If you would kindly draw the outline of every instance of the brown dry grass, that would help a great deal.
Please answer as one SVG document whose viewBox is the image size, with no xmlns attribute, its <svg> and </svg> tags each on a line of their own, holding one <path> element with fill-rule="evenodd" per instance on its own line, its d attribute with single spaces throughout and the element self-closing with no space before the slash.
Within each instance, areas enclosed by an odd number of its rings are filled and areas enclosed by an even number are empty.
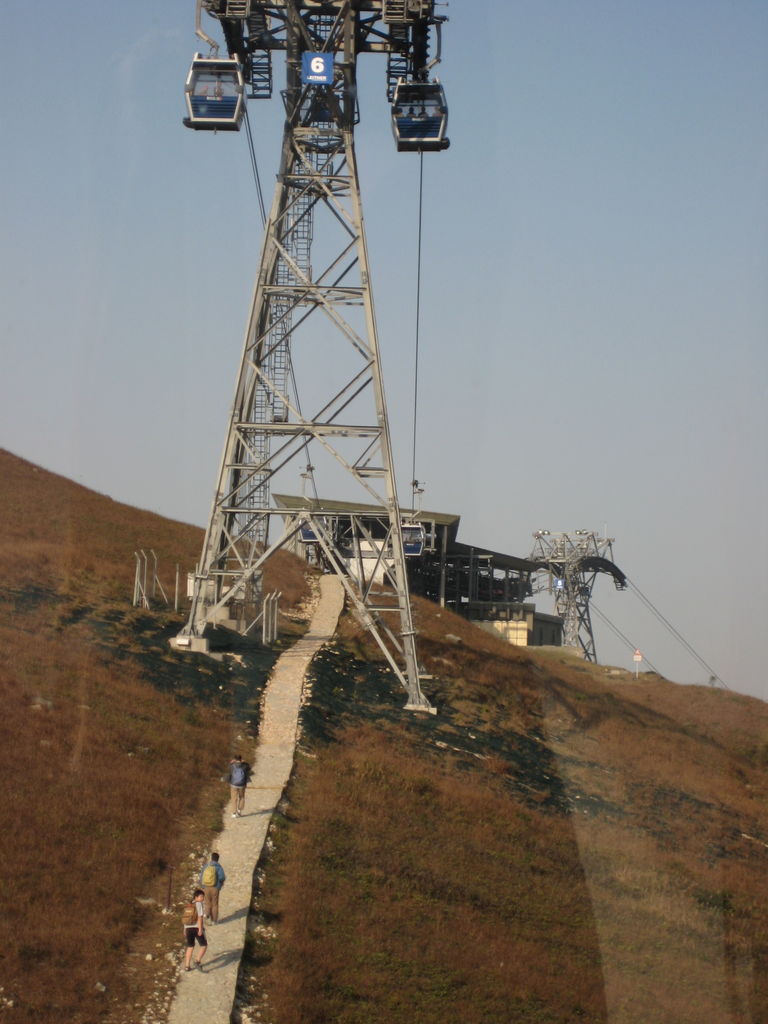
<svg viewBox="0 0 768 1024">
<path fill-rule="evenodd" d="M 569 657 L 512 648 L 449 613 L 417 600 L 418 644 L 439 716 L 403 716 L 403 695 L 352 618 L 344 618 L 340 649 L 320 659 L 287 811 L 272 833 L 276 843 L 244 979 L 266 1023 L 418 1024 L 584 1024 L 749 1024 L 768 1019 L 768 847 L 768 713 L 763 703 L 720 691 L 677 686 L 652 676 L 615 680 Z M 215 780 L 238 732 L 256 728 L 246 679 L 223 696 L 215 663 L 174 659 L 163 642 L 174 621 L 125 609 L 137 547 L 156 549 L 164 565 L 195 562 L 201 531 L 129 509 L 0 452 L 7 485 L 2 491 L 0 674 L 7 738 L 0 755 L 8 787 L 0 818 L 20 880 L 0 919 L 2 995 L 17 1004 L 1 1012 L 11 1024 L 55 1021 L 137 1024 L 159 979 L 169 985 L 173 968 L 161 957 L 177 948 L 176 921 L 158 913 L 174 863 L 178 900 L 217 822 L 222 797 Z M 305 584 L 289 557 L 266 584 L 300 600 Z"/>
<path fill-rule="evenodd" d="M 14 741 L 0 745 L 0 770 L 4 779 L 12 781 L 0 806 L 0 828 L 7 841 L 5 862 L 14 865 L 2 916 L 2 976 L 5 995 L 16 1003 L 3 1017 L 11 1021 L 97 1020 L 108 1002 L 126 1002 L 130 995 L 121 969 L 133 935 L 151 913 L 137 898 L 164 903 L 168 868 L 182 856 L 173 831 L 182 832 L 203 791 L 216 776 L 231 737 L 227 718 L 211 710 L 205 730 L 172 696 L 160 694 L 144 682 L 134 664 L 114 664 L 93 649 L 86 637 L 37 635 L 41 643 L 26 672 L 26 652 L 4 628 L 0 685 L 3 694 L 4 728 Z"/>
<path fill-rule="evenodd" d="M 0 450 L 0 518 L 4 526 L 0 544 L 0 672 L 4 741 L 0 746 L 0 770 L 5 781 L 5 799 L 0 802 L 0 832 L 5 837 L 3 861 L 11 872 L 0 919 L 0 1015 L 9 1024 L 114 1021 L 135 1024 L 152 1000 L 157 981 L 172 981 L 172 966 L 164 957 L 179 946 L 176 915 L 162 916 L 173 868 L 172 901 L 186 896 L 191 871 L 218 828 L 228 790 L 218 781 L 231 753 L 257 726 L 259 689 L 271 658 L 233 668 L 201 657 L 172 655 L 166 641 L 183 620 L 160 610 L 152 613 L 130 608 L 136 549 L 156 550 L 163 584 L 172 599 L 176 562 L 185 573 L 199 556 L 202 531 L 112 501 Z M 270 570 L 289 609 L 306 596 L 306 585 L 298 561 L 285 554 Z"/>
<path fill-rule="evenodd" d="M 721 691 L 678 686 L 656 678 L 613 682 L 596 666 L 534 650 L 513 649 L 448 612 L 416 601 L 420 656 L 435 678 L 429 694 L 439 707 L 438 717 L 403 716 L 391 676 L 372 667 L 378 657 L 351 618 L 343 623 L 344 647 L 369 663 L 348 660 L 342 652 L 320 663 L 304 725 L 306 757 L 299 765 L 285 816 L 275 829 L 276 853 L 268 865 L 247 973 L 253 1005 L 260 1005 L 269 1024 L 322 1021 L 394 1024 L 402 1019 L 455 1024 L 602 1021 L 620 1024 L 751 1024 L 768 1019 L 768 919 L 766 775 L 762 750 L 768 735 L 768 710 L 763 703 Z"/>
<path fill-rule="evenodd" d="M 378 724 L 347 728 L 322 760 L 304 764 L 295 797 L 299 818 L 288 830 L 288 874 L 264 902 L 263 911 L 280 917 L 278 949 L 263 978 L 275 1022 L 441 1021 L 602 1020 L 602 983 L 594 940 L 589 942 L 591 913 L 568 821 L 545 819 L 484 783 L 426 762 L 399 729 Z M 537 865 L 534 887 L 530 870 L 521 870 L 526 863 Z"/>
</svg>

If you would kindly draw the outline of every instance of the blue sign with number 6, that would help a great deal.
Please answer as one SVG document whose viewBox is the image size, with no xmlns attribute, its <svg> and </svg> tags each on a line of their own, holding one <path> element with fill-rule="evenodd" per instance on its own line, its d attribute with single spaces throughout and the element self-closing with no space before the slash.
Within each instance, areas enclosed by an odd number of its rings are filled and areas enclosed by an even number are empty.
<svg viewBox="0 0 768 1024">
<path fill-rule="evenodd" d="M 306 84 L 316 84 L 333 85 L 333 53 L 314 53 L 304 52 L 302 56 L 302 81 Z"/>
</svg>

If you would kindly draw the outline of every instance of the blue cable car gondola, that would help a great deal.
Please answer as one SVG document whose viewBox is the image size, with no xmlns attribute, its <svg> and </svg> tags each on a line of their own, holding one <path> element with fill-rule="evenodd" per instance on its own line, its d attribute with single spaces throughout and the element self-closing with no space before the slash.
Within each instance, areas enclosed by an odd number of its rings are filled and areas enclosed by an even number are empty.
<svg viewBox="0 0 768 1024">
<path fill-rule="evenodd" d="M 183 120 L 186 126 L 197 130 L 238 131 L 245 108 L 244 81 L 241 67 L 236 60 L 213 57 L 204 57 L 200 54 L 195 54 L 185 86 L 185 96 L 188 116 Z"/>
<path fill-rule="evenodd" d="M 426 541 L 426 533 L 422 524 L 413 522 L 403 522 L 401 525 L 403 541 L 403 549 L 405 557 L 417 557 L 422 555 Z"/>
<path fill-rule="evenodd" d="M 310 523 L 303 523 L 300 529 L 299 538 L 302 543 L 317 543 L 318 539 L 315 529 Z"/>
<path fill-rule="evenodd" d="M 392 125 L 398 151 L 435 151 L 448 148 L 450 142 L 445 136 L 447 126 L 448 110 L 443 89 L 439 82 L 416 82 L 400 79 L 395 88 L 392 105 Z"/>
<path fill-rule="evenodd" d="M 328 525 L 325 518 L 323 517 L 317 521 L 317 526 L 309 520 L 305 520 L 302 524 L 299 531 L 299 539 L 301 543 L 310 544 L 319 542 L 318 530 L 324 534 L 328 530 Z"/>
</svg>

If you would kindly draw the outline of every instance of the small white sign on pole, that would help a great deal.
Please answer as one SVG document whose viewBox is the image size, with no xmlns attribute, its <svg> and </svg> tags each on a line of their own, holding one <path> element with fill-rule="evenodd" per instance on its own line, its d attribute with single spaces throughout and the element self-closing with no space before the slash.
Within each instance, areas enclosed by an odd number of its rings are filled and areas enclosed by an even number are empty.
<svg viewBox="0 0 768 1024">
<path fill-rule="evenodd" d="M 643 660 L 643 656 L 640 650 L 636 649 L 633 655 L 633 660 L 635 664 L 635 677 L 639 676 L 638 675 L 638 671 L 639 665 Z"/>
</svg>

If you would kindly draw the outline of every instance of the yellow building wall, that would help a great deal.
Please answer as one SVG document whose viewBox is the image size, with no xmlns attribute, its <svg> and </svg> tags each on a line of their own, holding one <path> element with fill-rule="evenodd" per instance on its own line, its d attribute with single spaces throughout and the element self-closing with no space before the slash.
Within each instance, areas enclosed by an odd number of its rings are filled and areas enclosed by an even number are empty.
<svg viewBox="0 0 768 1024">
<path fill-rule="evenodd" d="M 528 646 L 528 624 L 526 620 L 521 620 L 475 620 L 474 624 L 487 631 L 501 636 L 509 644 L 517 646 Z"/>
</svg>

